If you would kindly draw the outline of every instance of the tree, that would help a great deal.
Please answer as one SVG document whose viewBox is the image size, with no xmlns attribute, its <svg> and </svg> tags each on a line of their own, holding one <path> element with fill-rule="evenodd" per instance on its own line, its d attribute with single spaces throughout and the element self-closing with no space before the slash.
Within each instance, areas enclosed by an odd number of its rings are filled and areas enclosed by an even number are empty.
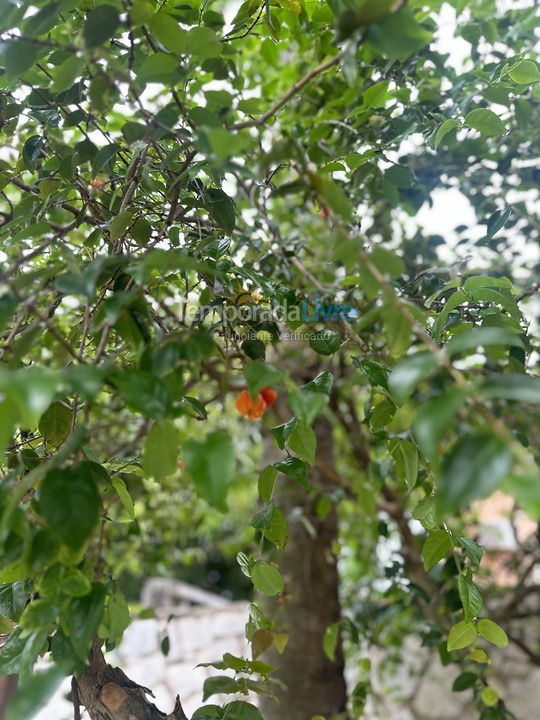
<svg viewBox="0 0 540 720">
<path fill-rule="evenodd" d="M 539 227 L 535 215 L 539 74 L 533 55 L 534 7 L 497 12 L 494 0 L 452 0 L 457 34 L 471 50 L 462 71 L 435 44 L 442 2 L 352 0 L 244 2 L 229 23 L 230 4 L 144 0 L 9 0 L 0 15 L 0 124 L 5 147 L 1 161 L 0 434 L 2 457 L 0 607 L 2 633 L 8 636 L 0 655 L 0 673 L 21 677 L 8 717 L 29 717 L 61 676 L 72 675 L 76 718 L 82 703 L 92 719 L 165 718 L 142 689 L 104 661 L 103 648 L 114 648 L 131 618 L 116 566 L 119 548 L 137 548 L 159 519 L 145 508 L 158 484 L 173 508 L 178 486 L 248 528 L 250 519 L 226 502 L 236 492 L 244 429 L 262 417 L 263 434 L 274 438 L 281 456 L 261 470 L 257 486 L 263 504 L 250 521 L 259 549 L 239 554 L 239 564 L 258 592 L 284 603 L 306 588 L 286 587 L 279 566 L 287 538 L 287 496 L 305 508 L 304 521 L 320 530 L 315 547 L 333 523 L 334 539 L 356 554 L 355 583 L 369 589 L 368 611 L 392 601 L 412 631 L 438 647 L 444 663 L 458 663 L 484 719 L 513 717 L 487 681 L 487 642 L 505 646 L 509 635 L 538 663 L 538 650 L 512 617 L 539 589 L 530 583 L 535 543 L 522 548 L 525 569 L 501 606 L 483 601 L 477 580 L 482 550 L 471 535 L 475 501 L 502 487 L 536 522 L 540 516 L 538 445 L 540 381 L 533 368 L 538 349 L 526 312 L 539 288 L 530 259 Z M 283 653 L 287 639 L 276 611 L 254 602 L 247 628 L 253 659 L 226 656 L 214 665 L 237 676 L 208 680 L 204 695 L 251 690 L 286 695 L 261 655 L 271 646 Z M 442 190 L 459 187 L 485 231 L 479 236 L 456 217 L 457 248 L 436 230 L 417 227 L 414 216 Z M 341 659 L 341 643 L 377 642 L 366 616 L 349 609 L 325 629 L 323 643 L 328 662 Z M 199 710 L 192 719 L 261 720 L 255 705 L 239 700 Z M 399 538 L 399 559 L 391 569 L 382 567 L 376 544 L 392 532 Z M 368 663 L 348 705 L 358 717 L 369 692 Z M 47 651 L 54 660 L 49 671 L 33 674 L 34 662 Z M 288 559 L 305 539 L 291 531 Z M 378 596 L 375 579 L 383 577 L 391 588 Z M 400 638 L 404 633 L 399 613 L 390 627 Z M 169 720 L 186 718 L 179 699 Z M 334 572 L 328 597 L 337 598 L 338 575 Z M 277 396 L 281 421 L 270 431 Z M 412 533 L 411 518 L 422 524 L 422 536 Z M 287 559 L 285 579 L 299 577 Z M 246 423 L 238 430 L 234 400 Z M 323 711 L 306 707 L 306 720 Z"/>
</svg>

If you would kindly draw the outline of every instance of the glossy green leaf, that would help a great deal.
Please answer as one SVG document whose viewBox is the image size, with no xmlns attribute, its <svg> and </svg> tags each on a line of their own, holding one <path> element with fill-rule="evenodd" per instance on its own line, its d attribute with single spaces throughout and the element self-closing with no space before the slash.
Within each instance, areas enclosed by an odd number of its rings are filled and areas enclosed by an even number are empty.
<svg viewBox="0 0 540 720">
<path fill-rule="evenodd" d="M 484 108 L 479 108 L 469 112 L 465 118 L 464 122 L 467 127 L 478 130 L 483 135 L 488 136 L 498 136 L 506 132 L 506 127 L 500 118 L 491 110 Z"/>
<path fill-rule="evenodd" d="M 491 620 L 483 618 L 478 621 L 477 626 L 478 632 L 482 637 L 498 647 L 504 648 L 508 646 L 508 637 L 505 631 L 496 623 Z"/>
<path fill-rule="evenodd" d="M 444 121 L 438 128 L 434 138 L 434 148 L 437 149 L 446 136 L 453 130 L 459 127 L 460 125 L 459 121 L 451 118 Z"/>
<path fill-rule="evenodd" d="M 458 577 L 458 589 L 460 598 L 464 611 L 466 621 L 469 621 L 478 616 L 482 608 L 483 604 L 482 596 L 478 588 L 473 581 L 461 574 Z"/>
<path fill-rule="evenodd" d="M 91 645 L 102 619 L 105 607 L 106 593 L 105 587 L 99 583 L 94 583 L 91 592 L 82 597 L 71 599 L 68 605 L 62 609 L 61 624 L 76 653 L 81 660 L 86 662 Z"/>
<path fill-rule="evenodd" d="M 284 582 L 282 577 L 278 569 L 266 562 L 257 562 L 252 570 L 251 576 L 255 589 L 264 594 L 270 596 L 278 595 L 283 592 Z"/>
<path fill-rule="evenodd" d="M 422 549 L 422 555 L 424 562 L 424 568 L 427 572 L 437 563 L 445 557 L 452 550 L 452 541 L 450 535 L 444 530 L 434 530 L 428 534 Z"/>
<path fill-rule="evenodd" d="M 513 81 L 519 84 L 528 85 L 536 83 L 540 81 L 540 72 L 537 63 L 531 60 L 522 60 L 514 65 L 508 70 L 508 74 Z"/>
<path fill-rule="evenodd" d="M 447 647 L 449 652 L 465 648 L 474 642 L 478 634 L 475 624 L 471 622 L 461 621 L 454 625 L 450 630 L 448 638 Z"/>
<path fill-rule="evenodd" d="M 339 349 L 341 342 L 339 334 L 329 329 L 323 329 L 325 330 L 318 331 L 311 337 L 309 342 L 312 349 L 319 354 L 325 356 L 331 355 Z"/>
<path fill-rule="evenodd" d="M 308 479 L 307 466 L 300 458 L 290 457 L 282 461 L 274 464 L 274 467 L 280 472 L 294 479 L 303 489 L 307 491 L 311 488 Z"/>
</svg>

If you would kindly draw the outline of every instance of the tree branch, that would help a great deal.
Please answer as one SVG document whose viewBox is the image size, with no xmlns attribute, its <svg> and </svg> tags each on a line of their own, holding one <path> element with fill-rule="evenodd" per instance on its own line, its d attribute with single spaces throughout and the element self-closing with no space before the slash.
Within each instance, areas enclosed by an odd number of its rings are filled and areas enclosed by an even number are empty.
<svg viewBox="0 0 540 720">
<path fill-rule="evenodd" d="M 339 51 L 339 53 L 310 71 L 300 80 L 277 102 L 268 110 L 259 117 L 251 120 L 232 125 L 230 128 L 236 130 L 264 125 L 266 121 L 281 109 L 288 101 L 308 84 L 314 78 L 328 69 L 338 64 L 343 57 L 344 53 Z"/>
</svg>

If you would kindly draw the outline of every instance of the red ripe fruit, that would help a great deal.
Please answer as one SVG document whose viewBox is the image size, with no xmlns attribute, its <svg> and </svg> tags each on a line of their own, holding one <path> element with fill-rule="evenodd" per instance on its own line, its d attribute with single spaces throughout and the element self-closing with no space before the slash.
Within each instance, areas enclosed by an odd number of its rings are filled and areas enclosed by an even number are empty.
<svg viewBox="0 0 540 720">
<path fill-rule="evenodd" d="M 260 392 L 255 400 L 251 396 L 247 390 L 242 391 L 236 400 L 236 407 L 239 413 L 250 419 L 259 419 L 270 406 L 274 404 L 277 398 L 277 394 L 272 388 L 267 387 Z"/>
</svg>

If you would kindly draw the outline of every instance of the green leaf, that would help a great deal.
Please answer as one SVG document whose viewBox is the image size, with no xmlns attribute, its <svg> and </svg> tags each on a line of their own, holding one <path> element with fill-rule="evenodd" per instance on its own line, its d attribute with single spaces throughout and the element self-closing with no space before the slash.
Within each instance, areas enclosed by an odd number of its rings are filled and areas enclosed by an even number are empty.
<svg viewBox="0 0 540 720">
<path fill-rule="evenodd" d="M 54 79 L 52 86 L 52 90 L 55 92 L 63 92 L 72 86 L 75 81 L 81 74 L 84 68 L 84 60 L 75 55 L 73 55 L 66 60 L 55 70 Z"/>
<path fill-rule="evenodd" d="M 474 686 L 478 682 L 479 678 L 475 673 L 469 672 L 464 672 L 459 675 L 454 682 L 452 688 L 452 692 L 462 692 Z"/>
<path fill-rule="evenodd" d="M 241 686 L 235 679 L 228 676 L 223 675 L 221 676 L 216 676 L 208 678 L 204 681 L 203 688 L 203 702 L 213 695 L 218 694 L 234 694 L 241 691 Z"/>
<path fill-rule="evenodd" d="M 437 456 L 439 452 L 438 446 L 451 425 L 456 414 L 465 401 L 468 394 L 468 389 L 452 387 L 440 395 L 422 404 L 414 420 L 413 429 L 415 438 L 422 452 L 428 456 Z"/>
<path fill-rule="evenodd" d="M 506 209 L 497 211 L 490 216 L 487 222 L 487 234 L 490 238 L 495 236 L 506 224 L 508 220 L 512 214 L 512 208 L 506 208 Z"/>
<path fill-rule="evenodd" d="M 65 674 L 61 667 L 55 666 L 42 671 L 39 671 L 20 684 L 8 704 L 6 711 L 5 720 L 32 720 L 40 710 L 44 708 L 62 681 Z"/>
<path fill-rule="evenodd" d="M 488 109 L 481 108 L 470 111 L 465 118 L 464 122 L 467 127 L 478 130 L 483 135 L 488 136 L 497 136 L 506 132 L 506 126 L 494 112 Z"/>
<path fill-rule="evenodd" d="M 211 217 L 227 234 L 231 234 L 234 230 L 236 223 L 236 219 L 235 206 L 233 200 L 222 190 L 218 188 L 208 188 L 204 194 L 206 207 Z"/>
<path fill-rule="evenodd" d="M 500 327 L 476 327 L 460 333 L 452 337 L 445 346 L 445 352 L 450 357 L 455 354 L 475 350 L 481 346 L 500 345 L 524 348 L 524 344 L 518 335 Z"/>
<path fill-rule="evenodd" d="M 467 555 L 473 564 L 479 565 L 482 559 L 484 554 L 484 550 L 480 545 L 470 538 L 459 536 L 456 539 Z"/>
<path fill-rule="evenodd" d="M 478 634 L 476 627 L 473 622 L 460 621 L 450 629 L 447 645 L 447 650 L 450 652 L 456 650 L 462 649 L 472 644 L 476 638 Z"/>
<path fill-rule="evenodd" d="M 301 458 L 310 464 L 314 466 L 317 443 L 316 436 L 312 428 L 304 423 L 300 423 L 294 431 L 288 441 L 289 448 Z"/>
<path fill-rule="evenodd" d="M 214 705 L 210 705 L 199 708 L 193 715 L 191 720 L 222 720 L 223 716 L 223 711 L 221 707 Z"/>
<path fill-rule="evenodd" d="M 258 483 L 258 488 L 261 499 L 266 503 L 270 503 L 273 493 L 278 471 L 273 465 L 269 465 L 260 473 Z"/>
<path fill-rule="evenodd" d="M 431 42 L 432 34 L 416 21 L 413 11 L 407 6 L 398 12 L 390 15 L 381 21 L 370 25 L 367 30 L 367 40 L 377 52 L 391 59 L 402 59 L 423 48 Z"/>
<path fill-rule="evenodd" d="M 8 77 L 14 77 L 22 75 L 33 66 L 39 55 L 42 50 L 38 44 L 25 40 L 12 40 L 6 42 L 6 47 L 3 54 L 2 63 L 6 70 Z"/>
<path fill-rule="evenodd" d="M 410 491 L 416 484 L 418 473 L 418 452 L 416 446 L 410 441 L 400 438 L 395 438 L 389 441 L 388 446 L 391 454 L 394 459 L 398 478 L 404 481 Z"/>
<path fill-rule="evenodd" d="M 490 662 L 489 657 L 485 651 L 479 648 L 476 648 L 470 652 L 467 656 L 467 660 L 472 660 L 475 662 L 489 664 Z"/>
<path fill-rule="evenodd" d="M 180 435 L 178 429 L 172 421 L 162 420 L 155 423 L 151 430 L 146 437 L 144 446 L 143 463 L 143 470 L 148 477 L 153 477 L 159 482 L 163 481 L 169 476 L 174 474 L 178 469 L 178 458 L 180 439 Z"/>
<path fill-rule="evenodd" d="M 323 371 L 316 376 L 313 380 L 302 386 L 301 390 L 308 392 L 320 392 L 328 395 L 331 391 L 334 384 L 334 377 L 330 371 Z"/>
<path fill-rule="evenodd" d="M 419 382 L 429 377 L 439 365 L 440 359 L 431 352 L 422 352 L 408 356 L 398 363 L 392 371 L 388 379 L 388 387 L 391 394 L 398 404 L 403 404 L 411 395 Z"/>
<path fill-rule="evenodd" d="M 512 290 L 513 286 L 510 280 L 505 277 L 494 277 L 482 275 L 476 275 L 467 278 L 463 285 L 464 290 L 468 292 L 480 288 L 490 287 L 501 288 Z"/>
<path fill-rule="evenodd" d="M 298 427 L 299 421 L 297 417 L 292 417 L 288 422 L 272 428 L 272 433 L 275 439 L 277 444 L 280 449 L 284 449 L 286 443 L 292 434 L 296 429 Z"/>
<path fill-rule="evenodd" d="M 317 178 L 317 180 L 320 185 L 320 191 L 323 200 L 332 211 L 346 221 L 351 219 L 353 213 L 351 204 L 347 195 L 341 186 L 329 177 Z"/>
<path fill-rule="evenodd" d="M 273 465 L 278 471 L 294 479 L 304 490 L 308 491 L 310 488 L 308 477 L 307 466 L 303 461 L 295 457 L 290 457 Z"/>
<path fill-rule="evenodd" d="M 444 121 L 439 127 L 435 135 L 433 145 L 436 150 L 440 144 L 446 136 L 449 133 L 460 126 L 459 120 L 450 118 Z"/>
<path fill-rule="evenodd" d="M 187 37 L 187 52 L 191 53 L 201 60 L 218 57 L 222 51 L 222 46 L 214 31 L 209 27 L 198 26 L 190 30 Z"/>
<path fill-rule="evenodd" d="M 359 361 L 358 366 L 368 378 L 372 384 L 381 386 L 388 391 L 388 379 L 391 369 L 376 361 L 367 358 Z"/>
<path fill-rule="evenodd" d="M 58 15 L 62 8 L 62 2 L 51 2 L 46 4 L 43 8 L 33 15 L 24 20 L 23 26 L 24 34 L 31 37 L 36 37 L 50 31 L 56 23 Z"/>
<path fill-rule="evenodd" d="M 92 587 L 91 583 L 88 577 L 79 570 L 73 567 L 66 568 L 61 579 L 58 587 L 61 592 L 71 597 L 81 597 L 87 594 L 91 591 Z"/>
<path fill-rule="evenodd" d="M 21 626 L 26 631 L 48 630 L 55 621 L 58 613 L 58 608 L 50 599 L 42 598 L 43 599 L 34 600 L 27 605 L 19 621 Z"/>
<path fill-rule="evenodd" d="M 488 707 L 493 707 L 498 704 L 499 699 L 499 695 L 495 689 L 491 686 L 487 686 L 482 689 L 481 697 L 484 704 Z"/>
<path fill-rule="evenodd" d="M 536 63 L 531 60 L 522 60 L 514 65 L 508 70 L 508 74 L 514 82 L 523 85 L 529 85 L 540 81 L 540 72 Z"/>
<path fill-rule="evenodd" d="M 336 622 L 326 628 L 323 638 L 323 648 L 327 657 L 331 662 L 335 662 L 335 656 L 338 643 L 340 627 L 340 622 Z"/>
<path fill-rule="evenodd" d="M 89 467 L 91 463 L 82 463 L 73 469 L 53 469 L 48 472 L 41 486 L 39 494 L 39 508 L 51 531 L 67 546 L 77 550 L 90 536 L 98 521 L 100 509 L 100 500 L 93 473 Z"/>
<path fill-rule="evenodd" d="M 527 403 L 540 403 L 540 378 L 525 374 L 517 373 L 501 373 L 489 375 L 488 379 L 480 386 L 480 391 L 490 397 L 500 398 Z"/>
<path fill-rule="evenodd" d="M 99 583 L 93 583 L 91 592 L 82 597 L 71 599 L 68 605 L 63 608 L 61 616 L 61 624 L 77 655 L 83 662 L 87 663 L 88 653 L 103 617 L 105 607 L 106 591 L 105 587 Z"/>
<path fill-rule="evenodd" d="M 505 443 L 497 436 L 488 431 L 482 431 L 464 438 L 457 442 L 445 458 L 438 499 L 441 510 L 445 513 L 454 512 L 470 503 L 475 498 L 484 497 L 494 490 L 509 472 L 512 464 L 512 457 L 509 449 Z"/>
<path fill-rule="evenodd" d="M 327 356 L 331 355 L 339 349 L 341 342 L 339 334 L 329 329 L 324 329 L 317 332 L 310 337 L 309 343 L 311 348 L 320 355 Z"/>
<path fill-rule="evenodd" d="M 432 331 L 433 335 L 436 340 L 439 340 L 445 322 L 449 314 L 456 309 L 462 304 L 468 301 L 469 299 L 468 295 L 462 290 L 457 290 L 447 299 L 443 308 L 437 316 Z"/>
<path fill-rule="evenodd" d="M 477 626 L 478 633 L 485 639 L 498 647 L 503 648 L 508 646 L 508 637 L 506 633 L 498 624 L 491 620 L 483 618 L 478 621 Z"/>
<path fill-rule="evenodd" d="M 249 703 L 241 701 L 235 701 L 224 706 L 223 711 L 223 720 L 264 720 L 258 709 L 253 705 Z"/>
<path fill-rule="evenodd" d="M 19 674 L 27 678 L 41 650 L 47 636 L 49 630 L 34 632 L 29 635 L 21 636 L 23 632 L 22 628 L 16 628 L 9 636 L 4 645 L 0 654 L 0 675 Z"/>
<path fill-rule="evenodd" d="M 183 447 L 183 453 L 186 469 L 193 481 L 198 494 L 211 505 L 224 512 L 227 508 L 226 501 L 227 491 L 233 476 L 235 465 L 234 449 L 230 437 L 220 433 L 209 433 L 204 440 L 188 440 Z"/>
<path fill-rule="evenodd" d="M 244 375 L 246 379 L 249 392 L 252 397 L 256 398 L 261 390 L 269 386 L 274 386 L 283 381 L 286 377 L 286 373 L 281 369 L 279 369 L 261 360 L 257 360 L 246 364 L 244 371 Z"/>
<path fill-rule="evenodd" d="M 518 503 L 527 513 L 533 520 L 540 521 L 540 471 L 538 474 L 522 475 L 511 475 L 506 477 L 502 485 L 502 489 L 514 497 Z"/>
<path fill-rule="evenodd" d="M 437 563 L 445 557 L 452 549 L 452 541 L 450 535 L 445 530 L 434 530 L 427 535 L 422 551 L 422 556 L 424 560 L 424 568 L 427 572 Z"/>
<path fill-rule="evenodd" d="M 287 398 L 290 407 L 298 418 L 307 425 L 312 425 L 318 415 L 326 406 L 329 400 L 327 395 L 319 392 L 312 392 L 301 390 L 298 392 L 290 393 Z"/>
<path fill-rule="evenodd" d="M 483 604 L 482 596 L 477 586 L 471 580 L 460 574 L 458 577 L 458 589 L 460 598 L 464 611 L 466 621 L 469 621 L 478 616 L 482 608 Z"/>
<path fill-rule="evenodd" d="M 437 527 L 438 521 L 436 510 L 436 502 L 434 496 L 430 496 L 423 499 L 412 512 L 412 517 L 420 522 L 425 529 L 429 530 L 433 530 Z"/>
<path fill-rule="evenodd" d="M 254 566 L 252 570 L 251 576 L 255 589 L 264 594 L 269 596 L 273 596 L 283 593 L 284 581 L 278 569 L 268 563 L 259 561 Z"/>
<path fill-rule="evenodd" d="M 63 403 L 55 401 L 41 417 L 38 426 L 40 432 L 43 436 L 44 440 L 58 447 L 63 443 L 70 433 L 73 419 L 72 411 Z"/>
<path fill-rule="evenodd" d="M 414 178 L 411 172 L 405 167 L 398 165 L 393 165 L 385 171 L 384 176 L 385 179 L 392 184 L 401 189 L 406 189 L 410 187 L 414 184 Z M 382 248 L 378 249 L 382 251 Z"/>
<path fill-rule="evenodd" d="M 178 59 L 174 55 L 162 52 L 159 52 L 147 57 L 140 66 L 137 72 L 137 78 L 139 82 L 144 83 L 156 82 L 163 83 L 169 83 L 173 72 L 178 68 Z"/>
<path fill-rule="evenodd" d="M 364 94 L 363 103 L 366 107 L 378 108 L 384 106 L 389 96 L 388 94 L 389 82 L 387 81 L 382 81 L 373 85 L 366 90 Z"/>
<path fill-rule="evenodd" d="M 89 12 L 83 28 L 83 35 L 86 47 L 91 48 L 97 47 L 103 44 L 114 35 L 120 23 L 120 19 L 117 9 L 110 5 L 105 4 L 98 6 Z"/>
<path fill-rule="evenodd" d="M 151 31 L 162 45 L 168 50 L 176 54 L 181 54 L 187 52 L 187 39 L 188 33 L 180 27 L 177 21 L 172 17 L 164 12 L 160 12 L 153 17 L 149 24 Z"/>
<path fill-rule="evenodd" d="M 119 642 L 124 632 L 130 624 L 131 620 L 129 608 L 124 594 L 117 588 L 114 594 L 109 597 L 104 617 L 104 621 L 107 631 L 107 637 L 110 642 Z"/>
<path fill-rule="evenodd" d="M 115 376 L 113 382 L 123 400 L 134 410 L 148 417 L 162 419 L 170 412 L 171 400 L 167 387 L 163 381 L 148 372 L 133 370 L 129 370 Z"/>
<path fill-rule="evenodd" d="M 34 169 L 45 141 L 44 138 L 37 135 L 33 135 L 25 142 L 22 153 L 24 162 L 29 169 Z"/>
<path fill-rule="evenodd" d="M 120 500 L 131 521 L 135 519 L 135 514 L 134 503 L 123 479 L 116 475 L 112 475 L 111 482 Z"/>
<path fill-rule="evenodd" d="M 0 615 L 11 619 L 12 620 L 17 620 L 21 612 L 24 608 L 28 599 L 28 594 L 24 588 L 22 581 L 18 580 L 12 583 L 0 585 Z"/>
</svg>

